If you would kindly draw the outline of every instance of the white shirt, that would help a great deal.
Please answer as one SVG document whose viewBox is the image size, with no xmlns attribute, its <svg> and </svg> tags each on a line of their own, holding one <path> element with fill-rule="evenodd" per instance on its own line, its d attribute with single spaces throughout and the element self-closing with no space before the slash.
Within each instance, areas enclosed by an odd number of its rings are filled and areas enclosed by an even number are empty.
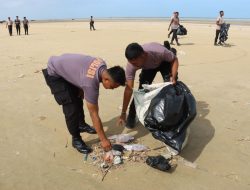
<svg viewBox="0 0 250 190">
<path fill-rule="evenodd" d="M 216 25 L 216 30 L 220 30 L 221 28 L 221 24 L 225 23 L 223 17 L 219 16 L 216 21 L 218 22 L 217 27 Z M 219 24 L 219 25 L 218 26 L 218 24 Z"/>
</svg>

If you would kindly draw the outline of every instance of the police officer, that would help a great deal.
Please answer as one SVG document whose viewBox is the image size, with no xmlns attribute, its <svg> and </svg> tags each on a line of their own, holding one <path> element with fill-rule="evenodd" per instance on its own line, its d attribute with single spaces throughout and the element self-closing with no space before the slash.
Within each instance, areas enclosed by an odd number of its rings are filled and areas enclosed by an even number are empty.
<svg viewBox="0 0 250 190">
<path fill-rule="evenodd" d="M 92 134 L 98 134 L 102 146 L 105 151 L 111 151 L 111 145 L 105 134 L 99 114 L 98 99 L 100 82 L 104 87 L 106 89 L 113 89 L 125 84 L 125 72 L 123 68 L 116 66 L 108 69 L 105 62 L 102 59 L 90 56 L 79 54 L 62 54 L 64 55 L 50 57 L 47 69 L 42 70 L 47 83 L 50 88 L 53 95 L 57 103 L 62 106 L 68 130 L 72 137 L 72 146 L 82 153 L 88 153 L 92 151 L 90 147 L 87 146 L 80 136 L 80 132 L 86 132 Z M 83 108 L 83 99 L 85 99 L 92 121 L 94 128 L 86 123 Z"/>
</svg>

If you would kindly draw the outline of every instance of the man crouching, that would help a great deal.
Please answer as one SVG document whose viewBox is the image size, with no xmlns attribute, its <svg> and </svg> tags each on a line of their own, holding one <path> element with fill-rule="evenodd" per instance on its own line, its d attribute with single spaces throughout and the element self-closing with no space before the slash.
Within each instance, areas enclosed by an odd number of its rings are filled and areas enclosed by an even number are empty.
<svg viewBox="0 0 250 190">
<path fill-rule="evenodd" d="M 50 87 L 51 91 L 54 96 L 57 103 L 62 106 L 68 130 L 72 137 L 72 146 L 82 153 L 89 153 L 93 150 L 85 144 L 80 135 L 80 132 L 86 132 L 92 134 L 97 133 L 100 139 L 102 147 L 106 152 L 112 149 L 110 141 L 107 138 L 104 132 L 102 123 L 98 113 L 98 100 L 100 83 L 102 83 L 105 89 L 113 89 L 125 85 L 125 70 L 119 66 L 115 66 L 108 69 L 105 62 L 101 59 L 90 56 L 78 54 L 62 54 L 64 55 L 50 57 L 47 69 L 43 69 L 43 73 L 47 84 Z M 85 99 L 93 124 L 94 128 L 88 125 L 85 121 L 83 106 L 83 99 Z"/>
</svg>

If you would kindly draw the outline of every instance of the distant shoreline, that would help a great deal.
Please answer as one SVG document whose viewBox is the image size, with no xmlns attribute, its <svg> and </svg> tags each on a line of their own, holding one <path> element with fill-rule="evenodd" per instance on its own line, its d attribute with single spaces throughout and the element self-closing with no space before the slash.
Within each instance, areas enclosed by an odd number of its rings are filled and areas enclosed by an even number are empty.
<svg viewBox="0 0 250 190">
<path fill-rule="evenodd" d="M 96 17 L 95 20 L 97 22 L 169 22 L 170 19 L 166 17 L 114 17 L 100 18 Z M 33 23 L 44 23 L 63 22 L 89 22 L 89 18 L 74 18 L 70 19 L 36 19 L 38 20 L 31 19 L 29 20 Z M 181 17 L 181 23 L 187 23 L 206 24 L 214 24 L 216 19 L 217 18 L 202 18 L 194 17 L 196 18 L 190 17 Z M 225 16 L 225 21 L 228 23 L 235 25 L 245 25 L 249 26 L 250 24 L 250 18 L 226 18 Z"/>
</svg>

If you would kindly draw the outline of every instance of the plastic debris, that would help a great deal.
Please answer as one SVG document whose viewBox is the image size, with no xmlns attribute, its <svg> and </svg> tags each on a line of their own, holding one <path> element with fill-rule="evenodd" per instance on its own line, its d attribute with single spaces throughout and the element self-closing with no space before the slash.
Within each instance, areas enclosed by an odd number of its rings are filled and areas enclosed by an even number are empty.
<svg viewBox="0 0 250 190">
<path fill-rule="evenodd" d="M 109 166 L 106 162 L 102 162 L 104 163 L 101 163 L 100 167 L 105 169 L 106 168 L 110 167 Z"/>
<path fill-rule="evenodd" d="M 88 154 L 83 154 L 83 157 L 84 161 L 87 161 L 88 157 Z"/>
<path fill-rule="evenodd" d="M 113 146 L 112 144 L 112 149 L 120 152 L 123 152 L 125 149 L 122 145 L 118 144 L 114 144 Z"/>
<path fill-rule="evenodd" d="M 124 143 L 128 142 L 135 139 L 134 138 L 134 137 L 128 134 L 118 134 L 120 135 L 115 135 L 108 137 L 109 140 L 113 140 L 117 143 Z"/>
<path fill-rule="evenodd" d="M 145 146 L 140 144 L 131 144 L 129 145 L 124 145 L 124 148 L 129 151 L 145 151 L 149 149 Z"/>
<path fill-rule="evenodd" d="M 114 165 L 117 165 L 122 163 L 122 159 L 121 156 L 115 156 L 113 162 Z"/>
</svg>

